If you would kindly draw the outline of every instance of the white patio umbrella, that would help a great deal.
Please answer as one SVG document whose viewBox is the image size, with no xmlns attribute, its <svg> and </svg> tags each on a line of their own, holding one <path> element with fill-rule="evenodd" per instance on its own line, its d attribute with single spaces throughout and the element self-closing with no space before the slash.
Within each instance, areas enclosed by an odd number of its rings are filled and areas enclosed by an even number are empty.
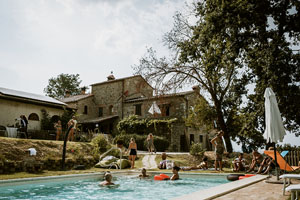
<svg viewBox="0 0 300 200">
<path fill-rule="evenodd" d="M 156 114 L 161 114 L 161 112 L 156 102 L 154 101 L 151 106 L 149 110 L 147 111 L 152 114 L 158 113 Z"/>
<path fill-rule="evenodd" d="M 266 88 L 264 95 L 265 99 L 265 131 L 263 136 L 267 140 L 267 144 L 268 142 L 272 142 L 276 143 L 278 142 L 282 142 L 284 137 L 286 133 L 283 124 L 280 112 L 278 106 L 275 94 L 274 93 L 271 88 Z M 277 180 L 279 180 L 278 174 L 277 171 L 277 162 L 276 149 L 276 145 L 274 145 L 274 154 L 276 165 L 276 170 Z"/>
</svg>

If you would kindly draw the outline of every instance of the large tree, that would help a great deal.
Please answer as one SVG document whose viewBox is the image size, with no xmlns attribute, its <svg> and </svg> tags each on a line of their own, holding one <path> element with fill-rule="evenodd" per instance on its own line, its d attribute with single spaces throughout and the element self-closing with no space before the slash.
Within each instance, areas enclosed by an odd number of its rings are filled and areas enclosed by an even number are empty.
<svg viewBox="0 0 300 200">
<path fill-rule="evenodd" d="M 218 125 L 225 133 L 224 137 L 228 152 L 232 151 L 230 139 L 238 138 L 243 144 L 244 149 L 247 150 L 247 146 L 258 146 L 262 144 L 263 140 L 260 129 L 263 125 L 263 109 L 254 108 L 263 104 L 263 97 L 262 92 L 266 86 L 274 88 L 273 84 L 281 85 L 281 89 L 290 86 L 299 94 L 299 68 L 295 67 L 299 60 L 299 54 L 292 53 L 290 44 L 284 34 L 290 30 L 294 42 L 299 40 L 299 34 L 298 25 L 292 25 L 299 16 L 298 11 L 300 5 L 291 5 L 288 1 L 284 1 L 289 6 L 279 6 L 281 1 L 257 0 L 247 0 L 243 1 L 237 0 L 208 0 L 195 2 L 191 8 L 191 13 L 196 22 L 192 24 L 183 14 L 177 13 L 174 18 L 175 20 L 173 29 L 165 35 L 164 41 L 170 50 L 170 57 L 157 58 L 155 51 L 150 48 L 137 66 L 133 66 L 136 73 L 144 75 L 146 79 L 154 81 L 157 88 L 169 90 L 179 88 L 186 84 L 196 84 L 200 86 L 202 96 L 209 102 L 215 111 Z M 270 40 L 273 40 L 280 28 L 270 30 L 269 25 L 273 18 L 276 24 L 278 15 L 289 13 L 290 8 L 295 10 L 289 15 L 293 15 L 289 21 L 282 22 L 285 26 L 286 31 L 281 38 L 281 43 L 277 43 L 281 62 L 290 64 L 286 66 L 273 66 L 276 59 L 265 59 L 273 50 L 268 49 Z M 268 84 L 263 84 L 266 78 L 261 72 L 261 68 L 268 69 L 268 77 L 277 77 L 275 82 L 268 81 Z M 247 107 L 243 103 L 243 97 L 249 97 L 250 101 Z M 286 115 L 291 120 L 291 124 L 295 125 L 296 116 Z M 248 95 L 248 88 L 254 87 L 254 95 Z M 281 48 L 290 49 L 283 56 L 280 52 Z M 279 74 L 289 78 L 282 80 Z M 289 101 L 294 107 L 298 105 L 293 102 Z M 277 70 L 272 71 L 269 66 L 273 67 Z"/>
<path fill-rule="evenodd" d="M 54 78 L 50 78 L 48 82 L 48 86 L 45 88 L 44 89 L 44 93 L 45 91 L 46 95 L 54 98 L 61 99 L 64 97 L 66 91 L 70 92 L 70 95 L 75 95 L 80 94 L 81 88 L 80 90 L 80 85 L 81 81 L 79 75 L 80 74 L 63 74 L 63 73 Z"/>
</svg>

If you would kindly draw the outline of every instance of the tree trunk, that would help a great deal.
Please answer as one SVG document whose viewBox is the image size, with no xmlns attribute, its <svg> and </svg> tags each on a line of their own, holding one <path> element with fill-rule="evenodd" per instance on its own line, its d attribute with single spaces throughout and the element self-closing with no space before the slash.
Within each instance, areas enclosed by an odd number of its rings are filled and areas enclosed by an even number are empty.
<svg viewBox="0 0 300 200">
<path fill-rule="evenodd" d="M 218 124 L 219 125 L 221 130 L 224 132 L 224 136 L 223 136 L 224 138 L 227 151 L 227 152 L 232 153 L 233 151 L 231 142 L 230 138 L 230 134 L 228 133 L 226 123 L 225 124 L 223 113 L 221 107 L 219 103 L 215 101 L 215 106 L 217 114 L 217 118 Z"/>
</svg>

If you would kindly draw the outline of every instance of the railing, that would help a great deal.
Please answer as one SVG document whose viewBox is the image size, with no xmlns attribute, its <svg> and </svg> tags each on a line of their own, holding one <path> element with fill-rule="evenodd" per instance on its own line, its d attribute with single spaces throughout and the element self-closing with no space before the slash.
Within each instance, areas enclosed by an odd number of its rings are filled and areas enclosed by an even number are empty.
<svg viewBox="0 0 300 200">
<path fill-rule="evenodd" d="M 285 160 L 290 164 L 288 165 L 294 166 L 298 166 L 300 159 L 300 151 L 296 150 L 292 151 L 288 151 L 290 152 L 285 156 Z"/>
<path fill-rule="evenodd" d="M 99 158 L 100 160 L 105 156 L 111 151 L 115 149 L 118 149 L 120 152 L 120 169 L 122 169 L 122 149 L 117 147 L 113 147 L 107 151 L 100 156 Z"/>
</svg>

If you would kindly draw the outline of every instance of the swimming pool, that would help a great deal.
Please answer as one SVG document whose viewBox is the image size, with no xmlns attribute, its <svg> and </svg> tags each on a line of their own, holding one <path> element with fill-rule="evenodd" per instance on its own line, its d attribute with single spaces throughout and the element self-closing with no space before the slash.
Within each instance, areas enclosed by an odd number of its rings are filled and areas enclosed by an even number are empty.
<svg viewBox="0 0 300 200">
<path fill-rule="evenodd" d="M 180 174 L 180 180 L 174 181 L 154 181 L 153 177 L 149 179 L 139 179 L 136 174 L 132 175 L 114 175 L 113 183 L 118 184 L 118 187 L 112 188 L 97 186 L 102 179 L 98 174 L 98 178 L 75 178 L 67 180 L 55 180 L 16 185 L 4 186 L 0 186 L 1 194 L 0 199 L 45 199 L 49 200 L 76 199 L 156 199 L 167 199 L 191 193 L 199 190 L 208 188 L 223 184 L 228 182 L 226 176 L 218 175 L 184 175 Z"/>
</svg>

